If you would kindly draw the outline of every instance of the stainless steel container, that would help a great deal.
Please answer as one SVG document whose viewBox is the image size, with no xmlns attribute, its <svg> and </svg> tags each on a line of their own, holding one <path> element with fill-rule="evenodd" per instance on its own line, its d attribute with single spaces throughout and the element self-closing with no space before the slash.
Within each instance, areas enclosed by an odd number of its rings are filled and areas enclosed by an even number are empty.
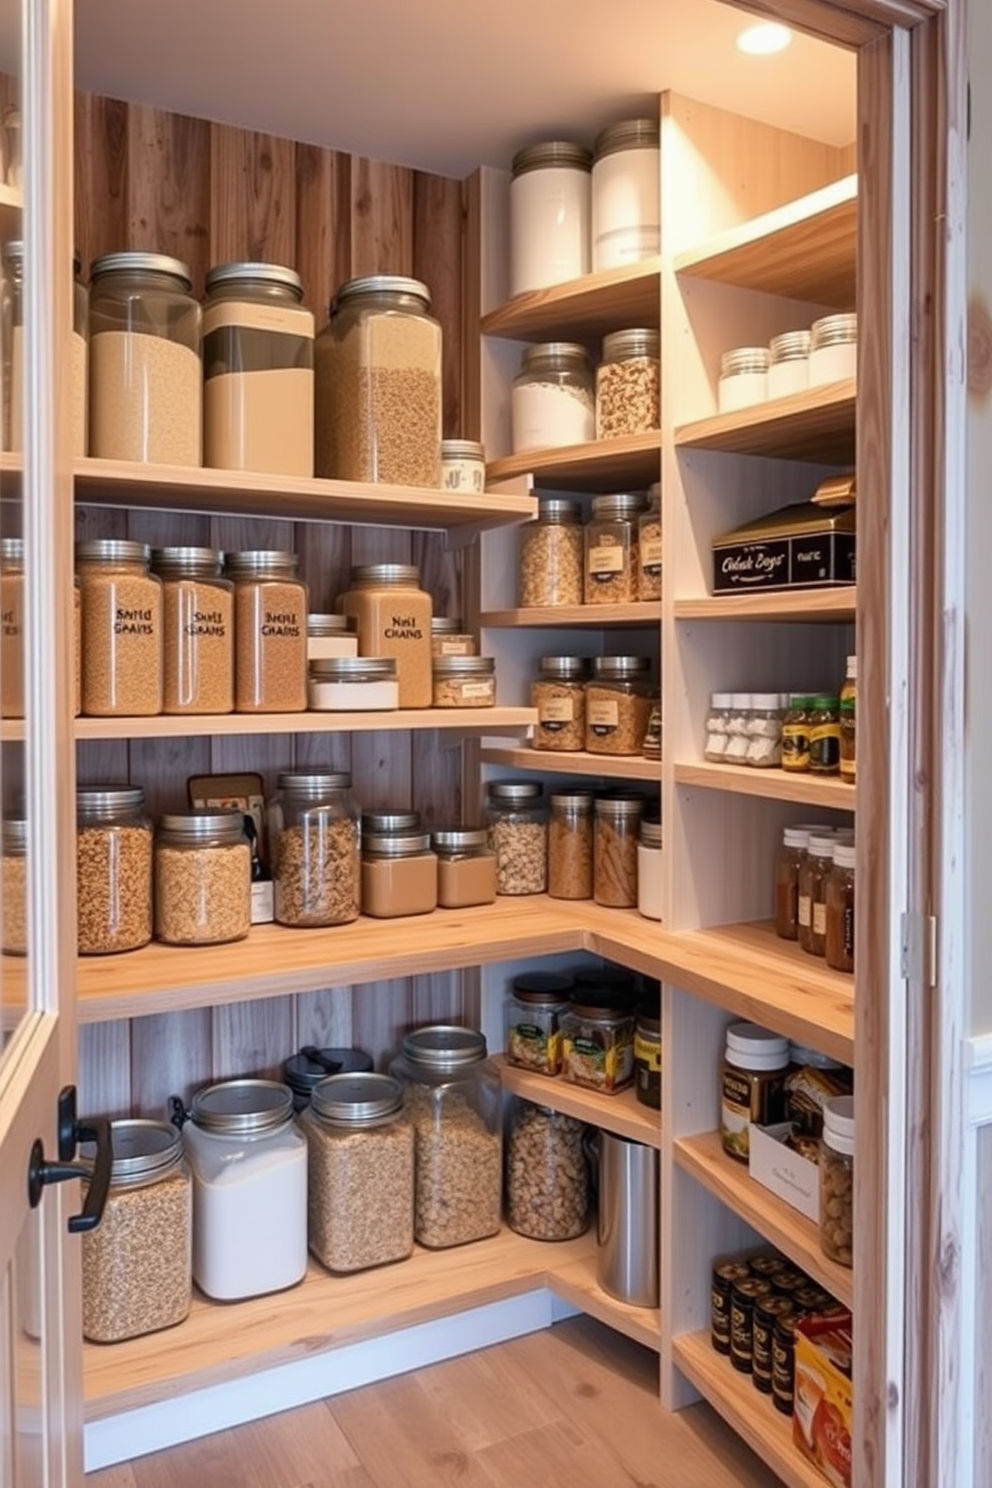
<svg viewBox="0 0 992 1488">
<path fill-rule="evenodd" d="M 603 1131 L 600 1135 L 599 1171 L 598 1284 L 614 1298 L 635 1306 L 655 1307 L 659 1305 L 658 1229 L 659 1217 L 659 1168 L 657 1150 L 615 1134 Z"/>
</svg>

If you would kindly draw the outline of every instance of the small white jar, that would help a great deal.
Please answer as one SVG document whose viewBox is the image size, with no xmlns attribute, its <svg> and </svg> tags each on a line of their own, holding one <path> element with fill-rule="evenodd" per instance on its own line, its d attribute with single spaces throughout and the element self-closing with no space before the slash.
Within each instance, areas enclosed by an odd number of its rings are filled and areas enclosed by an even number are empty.
<svg viewBox="0 0 992 1488">
<path fill-rule="evenodd" d="M 326 614 L 310 613 L 307 618 L 307 664 L 316 660 L 344 657 L 354 657 L 358 655 L 358 639 L 351 617 L 337 614 Z"/>
<path fill-rule="evenodd" d="M 833 315 L 819 319 L 812 324 L 809 363 L 809 386 L 814 387 L 857 377 L 857 315 L 853 313 Z"/>
<path fill-rule="evenodd" d="M 642 819 L 640 823 L 640 838 L 637 849 L 638 894 L 637 905 L 639 913 L 644 917 L 658 921 L 662 920 L 662 886 L 663 868 L 662 845 L 662 826 L 660 822 Z"/>
<path fill-rule="evenodd" d="M 773 338 L 769 346 L 770 360 L 767 377 L 767 395 L 770 400 L 806 391 L 809 385 L 809 367 L 810 333 L 804 330 L 783 333 Z"/>
<path fill-rule="evenodd" d="M 768 373 L 770 362 L 770 354 L 767 347 L 739 347 L 726 352 L 721 356 L 721 367 L 718 385 L 718 410 L 720 414 L 732 413 L 764 401 L 768 398 Z"/>
<path fill-rule="evenodd" d="M 727 763 L 746 764 L 749 741 L 749 731 L 753 707 L 752 694 L 730 694 L 730 713 L 727 725 L 727 746 L 724 752 L 724 759 Z"/>
<path fill-rule="evenodd" d="M 733 695 L 725 693 L 713 693 L 707 718 L 704 748 L 704 760 L 719 763 L 725 759 L 729 740 L 729 729 Z"/>
<path fill-rule="evenodd" d="M 309 707 L 316 711 L 391 711 L 399 708 L 399 688 L 396 659 L 391 657 L 353 657 L 330 658 L 314 661 L 309 667 Z"/>
<path fill-rule="evenodd" d="M 603 129 L 596 141 L 592 180 L 592 270 L 597 271 L 622 267 L 660 253 L 660 125 L 657 119 L 640 118 L 620 121 Z"/>
<path fill-rule="evenodd" d="M 590 209 L 592 153 L 587 148 L 569 141 L 550 141 L 524 147 L 513 157 L 510 193 L 510 296 L 514 296 L 587 275 L 590 268 Z"/>
<path fill-rule="evenodd" d="M 459 439 L 448 439 L 441 442 L 441 484 L 444 491 L 454 494 L 481 495 L 485 488 L 485 454 L 483 445 L 479 442 Z"/>
</svg>

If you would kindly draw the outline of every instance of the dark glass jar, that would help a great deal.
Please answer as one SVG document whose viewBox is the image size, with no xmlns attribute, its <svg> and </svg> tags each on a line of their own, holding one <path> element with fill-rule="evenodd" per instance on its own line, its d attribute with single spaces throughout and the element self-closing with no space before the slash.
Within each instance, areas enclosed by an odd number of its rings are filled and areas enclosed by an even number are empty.
<svg viewBox="0 0 992 1488">
<path fill-rule="evenodd" d="M 836 695 L 817 695 L 812 698 L 809 714 L 809 773 L 820 775 L 838 775 L 840 770 L 840 722 L 839 699 Z"/>
</svg>

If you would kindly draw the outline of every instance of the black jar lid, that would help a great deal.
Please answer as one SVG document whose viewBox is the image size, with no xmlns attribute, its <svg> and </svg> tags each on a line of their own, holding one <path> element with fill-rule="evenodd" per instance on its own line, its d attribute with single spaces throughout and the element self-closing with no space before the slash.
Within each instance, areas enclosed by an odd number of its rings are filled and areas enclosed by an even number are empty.
<svg viewBox="0 0 992 1488">
<path fill-rule="evenodd" d="M 574 989 L 571 1001 L 582 1006 L 626 1012 L 632 1012 L 636 1005 L 638 996 L 637 980 L 634 974 L 619 967 L 610 966 L 601 968 L 581 967 L 573 973 Z"/>
<path fill-rule="evenodd" d="M 574 982 L 571 976 L 541 971 L 523 972 L 514 977 L 511 984 L 513 993 L 527 1001 L 552 1003 L 567 1001 L 574 988 Z"/>
<path fill-rule="evenodd" d="M 295 1093 L 309 1097 L 315 1086 L 330 1075 L 341 1074 L 367 1073 L 373 1071 L 373 1058 L 364 1051 L 356 1048 L 322 1047 L 308 1047 L 288 1057 L 284 1062 L 283 1071 L 285 1081 Z"/>
</svg>

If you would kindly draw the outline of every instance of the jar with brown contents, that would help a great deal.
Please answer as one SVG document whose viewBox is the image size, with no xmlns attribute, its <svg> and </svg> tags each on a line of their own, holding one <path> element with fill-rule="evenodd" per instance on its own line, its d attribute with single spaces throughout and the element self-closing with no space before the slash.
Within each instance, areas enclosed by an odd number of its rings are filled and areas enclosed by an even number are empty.
<svg viewBox="0 0 992 1488">
<path fill-rule="evenodd" d="M 658 330 L 638 328 L 613 332 L 603 337 L 602 358 L 596 377 L 596 438 L 615 438 L 648 432 L 660 428 L 660 336 Z"/>
<path fill-rule="evenodd" d="M 538 675 L 532 683 L 530 692 L 531 706 L 537 709 L 537 722 L 531 741 L 533 749 L 560 752 L 577 752 L 585 749 L 585 689 L 590 670 L 589 659 L 577 656 L 549 656 L 540 658 Z"/>
<path fill-rule="evenodd" d="M 640 514 L 638 521 L 638 551 L 639 561 L 638 597 L 641 602 L 660 601 L 662 597 L 662 577 L 663 557 L 662 528 L 660 508 L 660 487 L 656 484 L 649 490 L 649 508 Z"/>
<path fill-rule="evenodd" d="M 856 850 L 853 845 L 838 842 L 834 849 L 832 867 L 827 876 L 825 887 L 825 956 L 828 966 L 836 970 L 853 973 L 855 964 L 855 880 Z"/>
<path fill-rule="evenodd" d="M 586 750 L 594 754 L 632 756 L 641 754 L 654 704 L 659 696 L 658 686 L 650 677 L 651 664 L 649 658 L 634 656 L 593 658 L 593 676 L 586 688 Z"/>
<path fill-rule="evenodd" d="M 613 1094 L 630 1084 L 633 1078 L 633 1053 L 634 1019 L 632 1014 L 615 1007 L 596 1006 L 580 1000 L 585 994 L 573 994 L 568 1012 L 561 1018 L 562 1054 L 562 1076 L 567 1082 Z"/>
<path fill-rule="evenodd" d="M 494 706 L 496 701 L 496 679 L 494 657 L 459 655 L 448 655 L 433 658 L 432 681 L 432 706 L 439 708 L 474 708 Z"/>
<path fill-rule="evenodd" d="M 569 900 L 590 899 L 593 895 L 593 814 L 594 798 L 591 792 L 580 790 L 554 792 L 550 798 L 550 812 L 548 828 L 548 892 L 550 897 Z"/>
<path fill-rule="evenodd" d="M 485 827 L 439 829 L 432 832 L 431 843 L 437 858 L 437 903 L 440 908 L 459 908 L 492 903 L 497 897 L 496 856 L 489 846 Z"/>
<path fill-rule="evenodd" d="M 638 899 L 637 856 L 640 822 L 645 802 L 635 795 L 597 798 L 595 805 L 594 860 L 594 899 L 597 904 L 621 908 L 636 907 Z"/>
<path fill-rule="evenodd" d="M 588 1173 L 582 1142 L 585 1124 L 572 1117 L 517 1097 L 512 1100 L 506 1167 L 507 1219 L 511 1230 L 536 1240 L 563 1241 L 581 1235 L 587 1229 L 589 1210 Z"/>
<path fill-rule="evenodd" d="M 639 588 L 638 518 L 646 506 L 646 499 L 640 492 L 598 496 L 593 499 L 592 517 L 585 530 L 585 561 L 584 600 L 586 604 L 604 604 L 627 603 L 638 600 Z"/>
<path fill-rule="evenodd" d="M 234 583 L 235 642 L 235 710 L 243 713 L 303 712 L 307 707 L 307 619 L 309 607 L 307 586 L 298 575 L 299 562 L 295 553 L 275 550 L 259 550 L 228 554 L 226 571 Z"/>
<path fill-rule="evenodd" d="M 0 948 L 4 954 L 22 956 L 27 953 L 27 873 L 28 827 L 27 820 L 22 817 L 4 818 L 1 828 L 2 856 L 0 860 L 0 904 L 2 908 Z"/>
<path fill-rule="evenodd" d="M 351 570 L 351 587 L 339 600 L 342 613 L 356 617 L 360 655 L 366 657 L 393 657 L 396 662 L 400 708 L 423 708 L 432 706 L 432 599 L 420 586 L 419 571 L 416 566 L 400 564 L 359 565 Z"/>
<path fill-rule="evenodd" d="M 776 897 L 775 922 L 776 934 L 781 938 L 795 941 L 798 937 L 799 921 L 799 886 L 800 870 L 806 854 L 810 830 L 804 827 L 784 828 L 782 843 L 778 854 L 776 868 Z"/>
<path fill-rule="evenodd" d="M 251 850 L 245 830 L 244 815 L 239 809 L 208 808 L 177 814 L 162 816 L 154 851 L 155 907 L 155 938 L 174 945 L 208 945 L 238 940 L 247 936 L 251 923 Z"/>
<path fill-rule="evenodd" d="M 364 913 L 377 918 L 390 918 L 428 913 L 437 907 L 437 859 L 431 848 L 430 834 L 425 832 L 396 834 L 367 834 L 362 838 L 361 905 Z"/>
<path fill-rule="evenodd" d="M 547 813 L 542 797 L 542 785 L 532 781 L 490 781 L 487 788 L 486 822 L 489 844 L 496 856 L 497 890 L 499 895 L 544 894 L 547 881 Z"/>
<path fill-rule="evenodd" d="M 4 718 L 24 718 L 24 641 L 23 637 L 24 607 L 24 540 L 17 538 L 5 538 L 0 541 L 0 715 Z"/>
<path fill-rule="evenodd" d="M 280 924 L 296 927 L 330 926 L 357 920 L 360 910 L 359 813 L 351 797 L 351 774 L 345 771 L 282 772 L 278 778 L 278 790 L 268 809 L 269 844 L 273 862 L 275 920 Z"/>
<path fill-rule="evenodd" d="M 539 500 L 537 519 L 524 525 L 521 530 L 519 568 L 519 603 L 521 607 L 546 607 L 579 606 L 583 601 L 583 541 L 582 510 L 578 502 L 561 498 Z"/>
<path fill-rule="evenodd" d="M 138 786 L 81 786 L 77 788 L 77 933 L 79 954 L 107 954 L 137 949 L 149 942 L 152 936 L 152 869 L 153 843 L 151 823 L 144 813 L 144 791 Z"/>
<path fill-rule="evenodd" d="M 76 558 L 80 582 L 83 665 L 82 696 L 83 713 L 93 716 L 151 716 L 162 712 L 163 688 L 162 588 L 159 578 L 149 572 L 150 549 L 143 543 L 120 540 L 93 540 L 76 544 Z"/>
<path fill-rule="evenodd" d="M 811 834 L 808 841 L 804 860 L 800 866 L 798 909 L 798 940 L 801 948 L 809 954 L 821 956 L 825 955 L 826 913 L 826 882 L 832 863 L 836 843 L 832 834 L 825 835 Z"/>
<path fill-rule="evenodd" d="M 170 547 L 152 550 L 152 569 L 162 580 L 164 647 L 164 684 L 163 711 L 168 714 L 224 714 L 234 709 L 234 614 L 233 585 L 222 576 L 223 553 L 207 548 Z"/>
<path fill-rule="evenodd" d="M 826 1102 L 823 1112 L 824 1121 L 819 1160 L 820 1248 L 828 1258 L 848 1267 L 853 1266 L 855 1117 L 853 1096 L 838 1096 Z"/>
</svg>

